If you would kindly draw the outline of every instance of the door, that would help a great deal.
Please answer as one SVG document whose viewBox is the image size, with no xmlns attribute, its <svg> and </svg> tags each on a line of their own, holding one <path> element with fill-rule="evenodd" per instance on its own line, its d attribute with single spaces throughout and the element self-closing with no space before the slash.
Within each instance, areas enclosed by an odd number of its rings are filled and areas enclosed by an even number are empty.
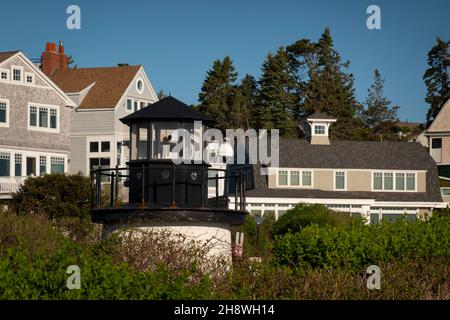
<svg viewBox="0 0 450 320">
<path fill-rule="evenodd" d="M 26 172 L 27 176 L 32 175 L 36 176 L 36 158 L 32 157 L 27 157 L 26 163 L 26 167 L 27 171 Z"/>
</svg>

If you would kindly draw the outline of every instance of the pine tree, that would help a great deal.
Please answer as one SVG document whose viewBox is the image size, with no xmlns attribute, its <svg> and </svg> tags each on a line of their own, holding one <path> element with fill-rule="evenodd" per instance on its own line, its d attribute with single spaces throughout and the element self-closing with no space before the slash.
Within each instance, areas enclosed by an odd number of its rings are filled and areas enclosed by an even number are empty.
<svg viewBox="0 0 450 320">
<path fill-rule="evenodd" d="M 254 128 L 255 123 L 254 119 L 255 107 L 255 101 L 257 94 L 257 84 L 255 78 L 247 74 L 242 80 L 240 85 L 236 87 L 231 111 L 230 114 L 230 119 L 233 128 L 241 128 L 245 130 L 249 128 Z"/>
<path fill-rule="evenodd" d="M 365 124 L 369 128 L 382 139 L 387 139 L 395 137 L 393 134 L 396 127 L 396 123 L 398 120 L 397 111 L 400 107 L 396 106 L 391 106 L 391 101 L 384 97 L 383 94 L 385 80 L 383 79 L 379 70 L 375 68 L 374 75 L 374 82 L 368 90 L 368 96 L 365 102 L 367 108 L 362 113 L 362 117 Z"/>
<path fill-rule="evenodd" d="M 296 93 L 296 78 L 291 59 L 285 48 L 279 48 L 275 55 L 269 53 L 262 67 L 262 74 L 259 83 L 260 88 L 257 101 L 256 114 L 258 128 L 274 129 L 280 129 L 280 134 L 284 136 L 295 136 L 298 134 L 296 125 L 292 115 L 285 109 L 297 109 L 298 101 Z"/>
<path fill-rule="evenodd" d="M 344 71 L 349 68 L 350 61 L 343 62 L 339 54 L 334 48 L 333 40 L 330 31 L 327 27 L 318 41 L 314 43 L 306 39 L 300 40 L 293 45 L 289 46 L 289 50 L 297 60 L 297 73 L 301 73 L 298 77 L 299 81 L 297 86 L 301 103 L 301 109 L 304 113 L 309 114 L 318 111 L 334 116 L 338 119 L 337 123 L 333 125 L 331 132 L 331 137 L 356 139 L 361 138 L 362 122 L 355 115 L 360 106 L 356 100 L 354 93 L 354 82 L 353 75 Z"/>
<path fill-rule="evenodd" d="M 232 103 L 237 75 L 231 59 L 227 56 L 222 61 L 218 60 L 214 61 L 212 69 L 208 71 L 200 93 L 199 98 L 201 105 L 199 109 L 211 115 L 216 119 L 218 128 L 223 129 L 230 128 L 231 124 L 229 117 Z"/>
<path fill-rule="evenodd" d="M 427 115 L 427 125 L 430 125 L 439 112 L 443 105 L 450 97 L 450 82 L 448 72 L 448 67 L 450 66 L 449 49 L 450 41 L 444 41 L 438 37 L 436 43 L 428 54 L 428 63 L 429 67 L 426 71 L 423 77 L 428 92 L 425 100 L 430 106 Z"/>
</svg>

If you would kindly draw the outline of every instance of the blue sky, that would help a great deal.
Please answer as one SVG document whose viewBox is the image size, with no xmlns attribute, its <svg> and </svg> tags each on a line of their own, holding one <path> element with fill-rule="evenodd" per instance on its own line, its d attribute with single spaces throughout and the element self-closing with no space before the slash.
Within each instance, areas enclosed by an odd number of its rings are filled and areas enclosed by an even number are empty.
<svg viewBox="0 0 450 320">
<path fill-rule="evenodd" d="M 278 47 L 288 45 L 302 38 L 317 39 L 326 27 L 330 27 L 337 49 L 343 58 L 351 61 L 350 70 L 355 76 L 356 96 L 360 101 L 364 100 L 372 80 L 374 68 L 379 68 L 386 79 L 385 94 L 396 104 L 400 106 L 399 115 L 402 120 L 424 121 L 427 108 L 424 99 L 426 92 L 422 77 L 426 67 L 427 53 L 434 43 L 437 36 L 448 40 L 450 36 L 450 24 L 447 16 L 450 11 L 450 0 L 406 1 L 345 0 L 337 1 L 314 0 L 306 1 L 281 0 L 275 1 L 233 1 L 194 0 L 174 1 L 101 1 L 59 0 L 17 1 L 2 1 L 0 25 L 0 51 L 21 50 L 30 58 L 39 58 L 46 42 L 64 40 L 67 54 L 72 55 L 78 67 L 113 66 L 121 62 L 144 65 L 147 73 L 156 90 L 162 89 L 189 104 L 197 103 L 198 95 L 207 70 L 211 67 L 213 60 L 230 55 L 241 78 L 247 73 L 259 77 L 261 64 L 268 52 L 274 52 Z M 72 3 L 80 6 L 82 15 L 81 30 L 67 30 L 66 25 L 66 8 Z M 368 30 L 366 26 L 366 7 L 376 3 L 381 9 L 381 30 Z"/>
</svg>

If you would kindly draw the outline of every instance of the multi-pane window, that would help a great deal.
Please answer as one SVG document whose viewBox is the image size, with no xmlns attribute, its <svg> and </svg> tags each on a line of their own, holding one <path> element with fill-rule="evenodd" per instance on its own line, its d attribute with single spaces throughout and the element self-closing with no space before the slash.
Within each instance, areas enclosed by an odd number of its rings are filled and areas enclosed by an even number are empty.
<svg viewBox="0 0 450 320">
<path fill-rule="evenodd" d="M 0 123 L 7 123 L 7 103 L 5 102 L 0 101 Z"/>
<path fill-rule="evenodd" d="M 46 156 L 40 156 L 40 161 L 39 172 L 40 176 L 42 176 L 46 174 L 46 168 L 47 160 Z"/>
<path fill-rule="evenodd" d="M 345 172 L 342 172 L 338 171 L 340 172 L 335 172 L 335 189 L 338 190 L 344 190 L 345 188 Z"/>
<path fill-rule="evenodd" d="M 416 173 L 405 173 L 399 172 L 395 173 L 391 172 L 373 172 L 373 191 L 416 191 Z"/>
<path fill-rule="evenodd" d="M 145 106 L 145 102 L 140 102 L 140 109 L 143 109 Z"/>
<path fill-rule="evenodd" d="M 300 184 L 300 178 L 299 171 L 293 170 L 291 171 L 290 172 L 290 185 L 295 186 L 301 185 Z"/>
<path fill-rule="evenodd" d="M 21 76 L 22 74 L 21 69 L 13 69 L 13 80 L 16 81 L 21 81 Z"/>
<path fill-rule="evenodd" d="M 384 190 L 393 190 L 393 173 L 384 173 Z"/>
<path fill-rule="evenodd" d="M 132 108 L 133 103 L 131 99 L 127 99 L 127 110 L 130 110 L 131 112 Z"/>
<path fill-rule="evenodd" d="M 57 110 L 55 109 L 50 109 L 50 128 L 55 129 L 57 128 Z"/>
<path fill-rule="evenodd" d="M 48 126 L 48 108 L 40 107 L 39 108 L 39 127 L 43 128 L 47 128 Z"/>
<path fill-rule="evenodd" d="M 56 130 L 58 127 L 58 110 L 55 108 L 36 106 L 30 106 L 29 111 L 29 127 L 38 127 L 44 129 L 52 129 Z"/>
<path fill-rule="evenodd" d="M 298 169 L 284 169 L 282 170 L 278 170 L 278 178 L 277 176 L 279 186 L 304 187 L 312 187 L 312 171 L 305 171 Z"/>
<path fill-rule="evenodd" d="M 15 154 L 15 176 L 17 177 L 21 177 L 22 175 L 22 154 Z"/>
<path fill-rule="evenodd" d="M 138 101 L 134 101 L 134 110 L 135 112 L 138 111 L 138 105 L 139 107 Z"/>
<path fill-rule="evenodd" d="M 315 125 L 315 134 L 322 135 L 326 134 L 325 133 L 325 126 L 321 125 Z"/>
<path fill-rule="evenodd" d="M 406 176 L 406 188 L 408 191 L 412 191 L 415 190 L 415 174 L 413 173 L 407 173 Z"/>
<path fill-rule="evenodd" d="M 10 175 L 10 154 L 5 152 L 0 152 L 0 176 L 3 177 L 9 177 Z"/>
<path fill-rule="evenodd" d="M 31 126 L 37 126 L 37 107 L 33 106 L 30 107 L 29 124 Z"/>
<path fill-rule="evenodd" d="M 64 173 L 65 171 L 64 166 L 65 162 L 64 158 L 60 157 L 51 157 L 51 173 Z"/>
<path fill-rule="evenodd" d="M 33 76 L 31 75 L 27 75 L 26 78 L 26 82 L 29 83 L 33 83 Z"/>
<path fill-rule="evenodd" d="M 121 142 L 117 142 L 117 146 L 116 150 L 117 160 L 116 158 L 117 162 L 116 160 L 118 166 L 120 166 L 121 162 Z"/>
<path fill-rule="evenodd" d="M 303 171 L 302 174 L 302 185 L 305 186 L 312 186 L 312 172 L 310 171 Z"/>
<path fill-rule="evenodd" d="M 8 73 L 5 71 L 1 71 L 0 74 L 0 78 L 3 80 L 7 80 L 8 78 Z"/>
<path fill-rule="evenodd" d="M 282 170 L 278 171 L 278 185 L 283 186 L 287 186 L 288 184 L 288 171 L 286 170 Z"/>
<path fill-rule="evenodd" d="M 376 190 L 382 190 L 383 188 L 383 182 L 382 180 L 383 174 L 379 172 L 375 172 L 373 175 L 373 189 Z"/>
<path fill-rule="evenodd" d="M 405 190 L 405 174 L 403 173 L 396 173 L 396 185 L 395 189 L 400 191 Z"/>
</svg>

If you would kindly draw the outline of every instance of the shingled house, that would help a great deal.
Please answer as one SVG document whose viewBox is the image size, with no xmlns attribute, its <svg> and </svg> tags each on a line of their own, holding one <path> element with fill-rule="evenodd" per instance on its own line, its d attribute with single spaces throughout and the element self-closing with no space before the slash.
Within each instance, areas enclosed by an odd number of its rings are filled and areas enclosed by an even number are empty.
<svg viewBox="0 0 450 320">
<path fill-rule="evenodd" d="M 406 212 L 408 219 L 412 220 L 431 212 L 433 208 L 445 207 L 440 193 L 438 175 L 435 163 L 426 150 L 419 143 L 386 141 L 382 142 L 368 141 L 348 141 L 330 140 L 328 133 L 336 119 L 326 115 L 316 113 L 307 119 L 309 129 L 306 140 L 290 139 L 280 139 L 279 154 L 279 166 L 268 168 L 268 175 L 261 175 L 258 167 L 253 168 L 254 189 L 247 191 L 247 209 L 253 214 L 262 214 L 273 213 L 277 218 L 298 203 L 314 203 L 323 204 L 332 209 L 361 215 L 374 224 L 381 219 L 395 220 Z"/>
<path fill-rule="evenodd" d="M 70 147 L 71 151 L 70 172 L 74 174 L 80 172 L 87 175 L 92 168 L 105 167 L 124 166 L 129 157 L 129 128 L 120 122 L 119 119 L 157 101 L 157 96 L 142 66 L 126 66 L 83 68 L 68 69 L 66 57 L 54 51 L 51 44 L 42 55 L 42 68 L 46 73 L 77 105 L 76 109 L 71 113 L 71 126 Z"/>
<path fill-rule="evenodd" d="M 75 105 L 71 99 L 44 74 L 39 68 L 20 51 L 0 52 L 0 199 L 9 199 L 26 177 L 32 175 L 36 176 L 48 173 L 67 173 L 70 151 L 70 114 Z M 63 52 L 64 48 L 60 46 L 59 50 Z"/>
</svg>

